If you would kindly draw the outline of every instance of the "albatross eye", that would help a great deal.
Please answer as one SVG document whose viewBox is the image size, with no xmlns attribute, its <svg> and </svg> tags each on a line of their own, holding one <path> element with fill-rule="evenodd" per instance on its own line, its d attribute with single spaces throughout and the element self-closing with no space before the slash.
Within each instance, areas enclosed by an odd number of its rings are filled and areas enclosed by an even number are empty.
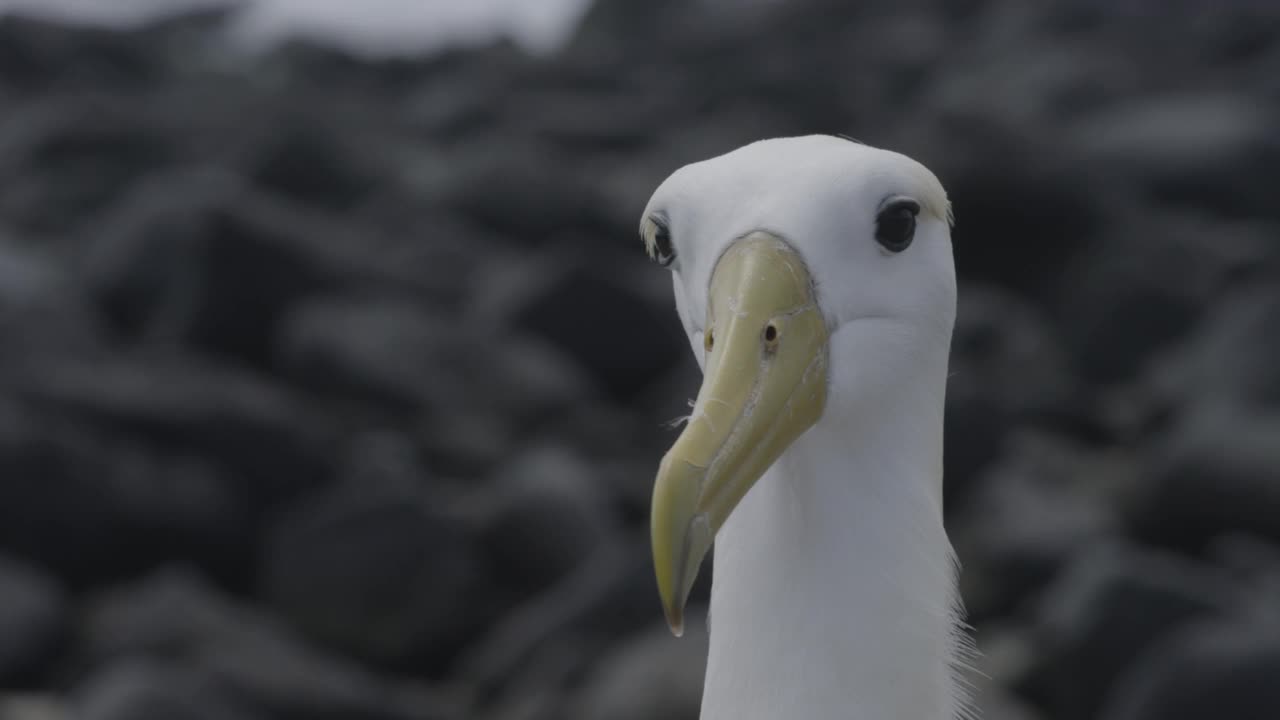
<svg viewBox="0 0 1280 720">
<path fill-rule="evenodd" d="M 915 201 L 907 199 L 893 200 L 877 214 L 875 236 L 880 245 L 892 253 L 900 253 L 913 242 L 919 206 Z"/>
<path fill-rule="evenodd" d="M 642 232 L 647 251 L 651 258 L 664 267 L 671 265 L 675 258 L 675 253 L 672 243 L 670 231 L 665 219 L 659 216 L 649 217 Z"/>
<path fill-rule="evenodd" d="M 669 228 L 664 224 L 658 223 L 656 227 L 654 235 L 655 253 L 655 259 L 663 266 L 669 266 L 674 259 L 675 253 L 672 244 Z"/>
</svg>

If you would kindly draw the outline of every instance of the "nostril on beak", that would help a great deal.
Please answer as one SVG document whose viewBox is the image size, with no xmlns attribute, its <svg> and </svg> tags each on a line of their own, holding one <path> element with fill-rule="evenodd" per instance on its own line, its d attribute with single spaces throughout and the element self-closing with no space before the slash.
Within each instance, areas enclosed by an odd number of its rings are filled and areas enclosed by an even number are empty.
<svg viewBox="0 0 1280 720">
<path fill-rule="evenodd" d="M 779 332 L 775 323 L 770 322 L 764 330 L 762 335 L 764 343 L 764 350 L 768 353 L 772 353 L 776 351 L 778 347 Z"/>
</svg>

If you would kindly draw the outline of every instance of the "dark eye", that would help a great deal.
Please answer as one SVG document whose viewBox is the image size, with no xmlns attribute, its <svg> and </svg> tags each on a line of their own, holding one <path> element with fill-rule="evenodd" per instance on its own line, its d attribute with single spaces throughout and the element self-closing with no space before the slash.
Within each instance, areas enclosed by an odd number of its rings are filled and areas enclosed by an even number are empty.
<svg viewBox="0 0 1280 720">
<path fill-rule="evenodd" d="M 673 247 L 669 228 L 664 218 L 655 216 L 649 219 L 649 224 L 644 239 L 648 253 L 656 262 L 665 267 L 669 266 L 675 259 L 675 252 Z"/>
<path fill-rule="evenodd" d="M 880 245 L 890 252 L 899 253 L 906 249 L 913 241 L 916 227 L 916 220 L 920 207 L 915 201 L 907 199 L 893 200 L 881 210 L 877 216 L 875 236 Z"/>
</svg>

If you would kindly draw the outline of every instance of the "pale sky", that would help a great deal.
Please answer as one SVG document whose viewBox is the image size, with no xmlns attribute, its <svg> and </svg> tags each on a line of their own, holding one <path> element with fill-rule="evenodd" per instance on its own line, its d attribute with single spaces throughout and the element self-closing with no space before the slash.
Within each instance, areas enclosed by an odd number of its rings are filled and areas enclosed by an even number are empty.
<svg viewBox="0 0 1280 720">
<path fill-rule="evenodd" d="M 324 37 L 357 51 L 375 54 L 393 54 L 425 51 L 489 41 L 504 34 L 535 53 L 557 48 L 568 37 L 589 5 L 589 0 L 0 0 L 0 13 L 16 10 L 40 16 L 117 26 L 129 26 L 174 9 L 226 5 L 238 2 L 247 8 L 237 29 L 239 37 L 257 43 L 295 34 Z"/>
</svg>

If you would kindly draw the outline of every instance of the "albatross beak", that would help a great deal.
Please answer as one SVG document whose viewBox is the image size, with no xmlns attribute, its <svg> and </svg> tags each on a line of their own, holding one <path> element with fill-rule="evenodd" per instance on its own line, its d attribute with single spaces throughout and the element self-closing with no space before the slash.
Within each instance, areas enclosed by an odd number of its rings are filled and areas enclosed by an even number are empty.
<svg viewBox="0 0 1280 720">
<path fill-rule="evenodd" d="M 827 328 L 815 297 L 812 279 L 801 257 L 787 243 L 768 233 L 756 232 L 735 242 L 719 259 L 711 278 L 707 321 L 705 375 L 688 425 L 661 462 L 652 498 L 651 532 L 652 550 L 659 592 L 669 626 L 677 637 L 683 633 L 683 607 L 715 535 L 741 500 L 784 450 L 822 415 L 826 399 L 827 369 Z"/>
</svg>

